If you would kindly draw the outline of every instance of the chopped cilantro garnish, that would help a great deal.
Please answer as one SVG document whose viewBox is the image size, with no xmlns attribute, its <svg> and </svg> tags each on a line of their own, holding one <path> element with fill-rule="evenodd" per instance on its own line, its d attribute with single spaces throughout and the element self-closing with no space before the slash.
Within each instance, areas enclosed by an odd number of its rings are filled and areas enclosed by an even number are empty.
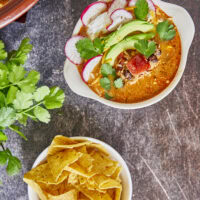
<svg viewBox="0 0 200 200">
<path fill-rule="evenodd" d="M 124 84 L 123 85 L 123 80 L 120 78 L 119 78 L 115 80 L 114 83 L 115 88 L 122 88 Z"/>
<path fill-rule="evenodd" d="M 176 34 L 176 32 L 172 23 L 171 25 L 170 22 L 167 20 L 166 20 L 162 22 L 157 25 L 157 31 L 159 35 L 162 40 L 170 40 L 174 38 Z"/>
<path fill-rule="evenodd" d="M 108 100 L 110 100 L 114 97 L 110 96 L 106 91 L 105 96 L 105 98 Z"/>
<path fill-rule="evenodd" d="M 148 58 L 155 52 L 156 48 L 156 43 L 152 41 L 148 42 L 147 40 L 139 40 L 136 44 L 135 42 L 135 47 L 137 50 L 138 51 L 142 54 L 147 58 Z"/>
<path fill-rule="evenodd" d="M 100 79 L 100 83 L 101 87 L 105 89 L 106 90 L 110 90 L 111 88 L 111 81 L 106 77 Z"/>
<path fill-rule="evenodd" d="M 149 10 L 148 4 L 146 0 L 137 0 L 136 5 L 135 4 L 136 8 L 134 9 L 134 13 L 137 19 L 142 20 L 146 20 Z"/>
<path fill-rule="evenodd" d="M 99 38 L 97 38 L 93 41 L 92 42 L 89 38 L 85 38 L 77 42 L 76 47 L 78 51 L 80 54 L 81 58 L 87 59 L 87 60 L 100 54 L 103 52 L 104 46 Z"/>
</svg>

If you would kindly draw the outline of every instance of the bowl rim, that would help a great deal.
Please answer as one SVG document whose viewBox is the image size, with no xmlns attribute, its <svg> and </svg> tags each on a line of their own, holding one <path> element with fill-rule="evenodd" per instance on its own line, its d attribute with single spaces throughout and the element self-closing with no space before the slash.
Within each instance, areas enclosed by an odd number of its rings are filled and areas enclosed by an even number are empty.
<svg viewBox="0 0 200 200">
<path fill-rule="evenodd" d="M 177 14 L 181 12 L 181 14 L 186 18 L 181 22 L 186 23 L 191 27 L 185 27 L 190 30 L 190 35 L 187 35 L 188 38 L 182 38 L 183 30 L 181 33 L 179 29 L 179 33 L 181 38 L 182 51 L 181 60 L 178 70 L 174 78 L 167 88 L 165 88 L 162 92 L 155 96 L 150 99 L 142 101 L 143 102 L 133 103 L 120 103 L 112 101 L 107 100 L 101 97 L 100 97 L 89 88 L 83 81 L 78 72 L 79 78 L 76 80 L 80 80 L 83 84 L 87 86 L 88 87 L 82 86 L 84 87 L 77 87 L 74 83 L 74 79 L 68 74 L 77 74 L 78 70 L 68 59 L 66 59 L 64 67 L 64 76 L 67 83 L 71 90 L 75 93 L 81 96 L 89 98 L 97 101 L 103 104 L 114 108 L 123 109 L 138 109 L 153 105 L 162 100 L 172 92 L 178 84 L 182 77 L 186 66 L 189 50 L 193 40 L 195 32 L 195 28 L 194 23 L 191 17 L 186 9 L 182 7 L 175 4 L 168 3 L 160 0 L 153 0 L 153 2 L 164 10 L 167 14 L 170 9 L 175 9 L 178 11 Z M 73 34 L 74 35 L 78 33 L 82 25 L 80 18 L 74 29 Z M 173 16 L 173 21 L 175 21 L 176 16 Z M 184 46 L 185 48 L 182 47 Z"/>
<path fill-rule="evenodd" d="M 119 153 L 119 152 L 115 150 L 112 146 L 98 139 L 93 138 L 89 137 L 81 136 L 72 136 L 74 137 L 69 137 L 76 140 L 88 140 L 98 144 L 100 144 L 107 150 L 109 154 L 115 154 L 115 156 L 111 156 L 113 159 L 119 161 L 119 162 L 122 167 L 122 169 L 128 176 L 127 175 L 128 180 L 127 183 L 128 181 L 129 192 L 128 196 L 131 198 L 126 200 L 130 200 L 132 199 L 133 191 L 133 185 L 130 171 L 128 167 L 128 166 L 123 158 Z M 34 162 L 32 166 L 32 168 L 36 167 L 39 164 L 44 160 L 45 160 L 47 155 L 48 149 L 50 147 L 47 147 L 40 153 Z M 28 190 L 28 194 L 29 200 L 35 200 L 36 197 L 38 197 L 37 195 L 32 188 L 29 185 L 27 186 Z M 37 199 L 39 200 L 39 198 Z"/>
<path fill-rule="evenodd" d="M 20 17 L 33 7 L 39 0 L 17 0 L 13 1 L 7 3 L 9 4 L 7 4 L 0 9 L 0 29 L 4 28 L 6 26 L 14 21 Z"/>
</svg>

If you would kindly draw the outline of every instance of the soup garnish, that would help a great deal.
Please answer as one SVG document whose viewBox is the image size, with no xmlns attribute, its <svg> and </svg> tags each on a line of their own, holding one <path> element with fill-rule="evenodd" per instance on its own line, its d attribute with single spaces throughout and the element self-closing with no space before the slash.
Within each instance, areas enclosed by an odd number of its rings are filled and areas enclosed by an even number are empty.
<svg viewBox="0 0 200 200">
<path fill-rule="evenodd" d="M 164 90 L 171 82 L 175 76 L 179 66 L 181 54 L 181 43 L 179 34 L 177 28 L 170 17 L 150 0 L 132 0 L 128 1 L 120 0 L 115 0 L 111 2 L 96 2 L 88 6 L 84 11 L 81 17 L 83 24 L 77 36 L 73 36 L 66 46 L 66 54 L 68 58 L 72 63 L 76 64 L 84 82 L 98 95 L 109 100 L 124 103 L 134 103 L 143 101 L 152 98 Z M 101 12 L 97 9 L 101 8 Z"/>
</svg>

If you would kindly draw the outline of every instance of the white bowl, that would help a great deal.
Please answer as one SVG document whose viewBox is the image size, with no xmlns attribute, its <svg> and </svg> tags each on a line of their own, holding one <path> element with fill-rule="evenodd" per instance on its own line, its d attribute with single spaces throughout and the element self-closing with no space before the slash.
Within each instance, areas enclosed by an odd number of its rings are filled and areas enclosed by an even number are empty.
<svg viewBox="0 0 200 200">
<path fill-rule="evenodd" d="M 122 183 L 123 190 L 122 191 L 122 196 L 121 200 L 130 200 L 132 199 L 133 187 L 131 176 L 130 172 L 127 165 L 119 153 L 113 148 L 109 145 L 99 140 L 93 138 L 85 137 L 71 137 L 74 139 L 88 140 L 102 145 L 108 152 L 113 160 L 115 160 L 119 162 L 120 166 L 122 166 L 122 170 L 120 176 Z M 33 168 L 37 166 L 39 164 L 44 160 L 46 159 L 48 148 L 46 148 L 38 157 L 34 163 L 33 166 Z M 28 186 L 28 192 L 29 200 L 39 200 L 39 198 L 38 196 L 30 186 Z"/>
<path fill-rule="evenodd" d="M 67 83 L 73 92 L 77 93 L 78 95 L 96 100 L 104 104 L 115 108 L 126 109 L 136 109 L 145 107 L 149 106 L 158 102 L 164 98 L 176 87 L 182 76 L 186 65 L 188 53 L 194 37 L 195 29 L 194 23 L 191 17 L 187 11 L 182 7 L 172 4 L 164 2 L 160 0 L 153 0 L 156 5 L 157 5 L 170 16 L 172 16 L 173 20 L 177 27 L 180 34 L 182 47 L 182 53 L 181 60 L 179 68 L 175 77 L 169 86 L 159 94 L 151 99 L 147 100 L 137 103 L 129 103 L 129 104 L 113 102 L 100 97 L 95 93 L 85 84 L 81 78 L 77 68 L 74 64 L 73 65 L 70 61 L 66 60 L 64 68 L 64 75 Z M 73 35 L 76 35 L 79 31 L 82 25 L 81 21 L 79 20 L 74 29 Z"/>
</svg>

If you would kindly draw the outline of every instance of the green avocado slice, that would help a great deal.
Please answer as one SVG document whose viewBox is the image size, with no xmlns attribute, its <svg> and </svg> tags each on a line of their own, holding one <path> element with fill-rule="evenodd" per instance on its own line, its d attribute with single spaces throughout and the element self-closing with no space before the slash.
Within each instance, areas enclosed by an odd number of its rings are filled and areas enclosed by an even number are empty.
<svg viewBox="0 0 200 200">
<path fill-rule="evenodd" d="M 106 50 L 110 48 L 112 46 L 118 43 L 122 40 L 127 36 L 132 33 L 138 31 L 145 33 L 154 31 L 155 30 L 155 26 L 154 25 L 149 23 L 145 21 L 138 20 L 134 20 L 124 25 L 111 35 L 107 40 L 105 44 L 104 50 Z"/>
<path fill-rule="evenodd" d="M 142 34 L 138 34 L 133 36 L 129 36 L 127 37 L 123 40 L 117 44 L 110 48 L 110 49 L 107 54 L 105 58 L 105 63 L 107 63 L 111 65 L 112 67 L 114 64 L 116 59 L 120 53 L 126 50 L 131 49 L 135 49 L 135 43 L 139 40 L 147 40 L 151 39 L 155 37 L 155 33 L 144 33 Z"/>
</svg>

